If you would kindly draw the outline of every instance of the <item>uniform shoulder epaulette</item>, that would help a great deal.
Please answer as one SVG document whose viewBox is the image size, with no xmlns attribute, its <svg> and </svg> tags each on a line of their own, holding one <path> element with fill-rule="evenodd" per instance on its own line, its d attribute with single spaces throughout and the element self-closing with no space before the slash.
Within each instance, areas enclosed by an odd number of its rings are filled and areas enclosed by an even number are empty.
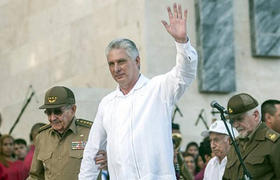
<svg viewBox="0 0 280 180">
<path fill-rule="evenodd" d="M 271 129 L 269 129 L 266 134 L 266 138 L 272 141 L 273 142 L 275 142 L 280 136 L 280 134 Z"/>
<path fill-rule="evenodd" d="M 82 119 L 77 119 L 75 123 L 76 123 L 76 125 L 82 126 L 86 127 L 91 128 L 91 127 L 93 123 L 94 122 Z"/>
<path fill-rule="evenodd" d="M 39 128 L 38 134 L 39 133 L 45 130 L 50 128 L 52 126 L 49 124 L 47 124 L 43 126 Z"/>
</svg>

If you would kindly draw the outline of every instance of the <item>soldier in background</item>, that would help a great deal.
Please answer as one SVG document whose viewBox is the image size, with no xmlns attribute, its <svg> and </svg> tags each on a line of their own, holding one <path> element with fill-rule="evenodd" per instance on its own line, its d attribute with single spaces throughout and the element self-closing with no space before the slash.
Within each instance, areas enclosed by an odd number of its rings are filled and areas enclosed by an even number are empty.
<svg viewBox="0 0 280 180">
<path fill-rule="evenodd" d="M 41 127 L 39 133 L 36 138 L 35 145 L 35 151 L 32 162 L 29 178 L 29 180 L 38 179 L 43 179 L 50 180 L 57 179 L 61 180 L 78 179 L 81 161 L 83 157 L 83 151 L 88 138 L 89 131 L 92 124 L 92 122 L 85 120 L 76 118 L 75 115 L 76 111 L 75 98 L 73 92 L 68 88 L 61 86 L 57 86 L 50 89 L 46 92 L 44 104 L 38 109 L 44 109 L 50 123 L 48 125 Z"/>
<path fill-rule="evenodd" d="M 237 139 L 237 143 L 239 147 L 241 156 L 247 169 L 251 175 L 253 180 L 276 179 L 280 179 L 280 139 L 280 135 L 276 132 L 267 127 L 264 123 L 261 122 L 261 113 L 258 106 L 258 102 L 250 95 L 245 93 L 241 93 L 234 96 L 230 98 L 228 102 L 227 109 L 229 113 L 229 118 L 233 121 L 233 125 L 239 133 L 239 137 Z M 234 150 L 234 147 L 232 146 L 227 157 L 228 159 L 225 171 L 223 178 L 225 180 L 232 180 L 243 179 L 245 176 L 237 155 Z"/>
<path fill-rule="evenodd" d="M 279 100 L 275 100 L 271 99 L 266 101 L 261 105 L 262 121 L 265 122 L 268 127 L 279 133 L 280 133 L 280 102 Z"/>
</svg>

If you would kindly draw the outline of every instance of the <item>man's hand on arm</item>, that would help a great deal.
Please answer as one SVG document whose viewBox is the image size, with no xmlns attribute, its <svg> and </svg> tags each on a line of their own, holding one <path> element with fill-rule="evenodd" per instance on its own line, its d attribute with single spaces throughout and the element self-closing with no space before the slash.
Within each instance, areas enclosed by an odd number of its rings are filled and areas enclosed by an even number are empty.
<svg viewBox="0 0 280 180">
<path fill-rule="evenodd" d="M 170 23 L 169 26 L 167 22 L 163 20 L 161 21 L 162 23 L 165 27 L 168 33 L 174 38 L 176 42 L 181 43 L 186 43 L 187 41 L 187 33 L 186 26 L 187 14 L 187 10 L 184 11 L 184 18 L 182 15 L 182 9 L 180 4 L 179 3 L 178 7 L 176 3 L 174 3 L 173 8 L 173 14 L 170 7 L 167 8 Z"/>
<path fill-rule="evenodd" d="M 106 151 L 103 150 L 99 150 L 97 153 L 95 158 L 94 158 L 96 165 L 100 165 L 99 168 L 100 169 L 108 170 L 106 169 L 108 169 L 107 164 L 107 155 Z"/>
</svg>

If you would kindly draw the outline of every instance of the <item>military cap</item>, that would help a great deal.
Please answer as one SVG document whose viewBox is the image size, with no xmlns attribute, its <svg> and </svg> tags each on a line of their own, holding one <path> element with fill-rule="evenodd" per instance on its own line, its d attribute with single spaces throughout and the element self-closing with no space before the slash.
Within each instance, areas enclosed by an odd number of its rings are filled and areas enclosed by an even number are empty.
<svg viewBox="0 0 280 180">
<path fill-rule="evenodd" d="M 40 106 L 39 109 L 56 108 L 64 106 L 70 104 L 75 104 L 75 98 L 73 93 L 70 89 L 63 86 L 55 86 L 48 90 L 45 95 L 44 105 Z"/>
<path fill-rule="evenodd" d="M 258 104 L 257 100 L 252 97 L 251 95 L 245 93 L 241 93 L 236 95 L 235 95 L 230 98 L 227 105 L 228 114 L 230 119 L 237 117 L 258 106 Z"/>
</svg>

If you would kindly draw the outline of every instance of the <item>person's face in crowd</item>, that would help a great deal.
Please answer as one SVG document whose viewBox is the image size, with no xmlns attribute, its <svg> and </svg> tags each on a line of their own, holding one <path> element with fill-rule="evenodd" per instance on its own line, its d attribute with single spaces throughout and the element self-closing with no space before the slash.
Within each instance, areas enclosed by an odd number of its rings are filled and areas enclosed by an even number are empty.
<svg viewBox="0 0 280 180">
<path fill-rule="evenodd" d="M 48 117 L 48 119 L 53 129 L 57 131 L 62 134 L 69 126 L 75 114 L 76 110 L 76 105 L 73 105 L 69 107 L 51 108 L 45 110 L 45 113 Z"/>
<path fill-rule="evenodd" d="M 16 156 L 19 160 L 24 160 L 24 159 L 28 152 L 27 146 L 24 144 L 14 144 L 14 152 Z"/>
<path fill-rule="evenodd" d="M 194 146 L 190 146 L 187 151 L 187 153 L 191 154 L 195 157 L 197 157 L 199 153 L 198 148 L 197 147 L 193 145 Z"/>
<path fill-rule="evenodd" d="M 213 132 L 211 132 L 210 135 L 210 139 L 211 149 L 214 154 L 214 155 L 218 157 L 221 162 L 223 159 L 227 154 L 230 148 L 229 136 L 226 135 Z"/>
<path fill-rule="evenodd" d="M 201 169 L 204 167 L 205 163 L 204 163 L 202 158 L 199 154 L 197 161 L 197 166 Z"/>
<path fill-rule="evenodd" d="M 125 49 L 119 48 L 121 49 L 112 49 L 109 53 L 107 57 L 107 59 L 109 67 L 111 74 L 115 81 L 119 84 L 121 88 L 132 88 L 133 86 L 136 82 L 138 78 L 139 74 L 140 62 L 140 58 L 138 57 L 137 56 L 136 60 L 132 60 L 127 54 Z"/>
<path fill-rule="evenodd" d="M 232 119 L 233 121 L 233 125 L 237 130 L 239 134 L 239 137 L 243 137 L 241 138 L 247 137 L 250 133 L 254 131 L 254 130 L 257 126 L 259 122 L 259 113 L 256 109 L 251 115 L 245 113 L 237 117 Z"/>
<path fill-rule="evenodd" d="M 12 138 L 8 137 L 4 139 L 2 145 L 2 151 L 3 155 L 7 157 L 11 157 L 13 153 L 14 149 L 14 143 Z"/>
<path fill-rule="evenodd" d="M 193 156 L 185 156 L 184 159 L 189 170 L 193 175 L 195 171 L 196 166 L 195 168 L 195 161 Z"/>
<path fill-rule="evenodd" d="M 270 128 L 279 133 L 280 133 L 280 104 L 277 104 L 275 105 L 276 111 L 273 115 L 271 115 L 268 113 L 266 113 L 265 118 L 266 118 L 266 122 Z"/>
</svg>

